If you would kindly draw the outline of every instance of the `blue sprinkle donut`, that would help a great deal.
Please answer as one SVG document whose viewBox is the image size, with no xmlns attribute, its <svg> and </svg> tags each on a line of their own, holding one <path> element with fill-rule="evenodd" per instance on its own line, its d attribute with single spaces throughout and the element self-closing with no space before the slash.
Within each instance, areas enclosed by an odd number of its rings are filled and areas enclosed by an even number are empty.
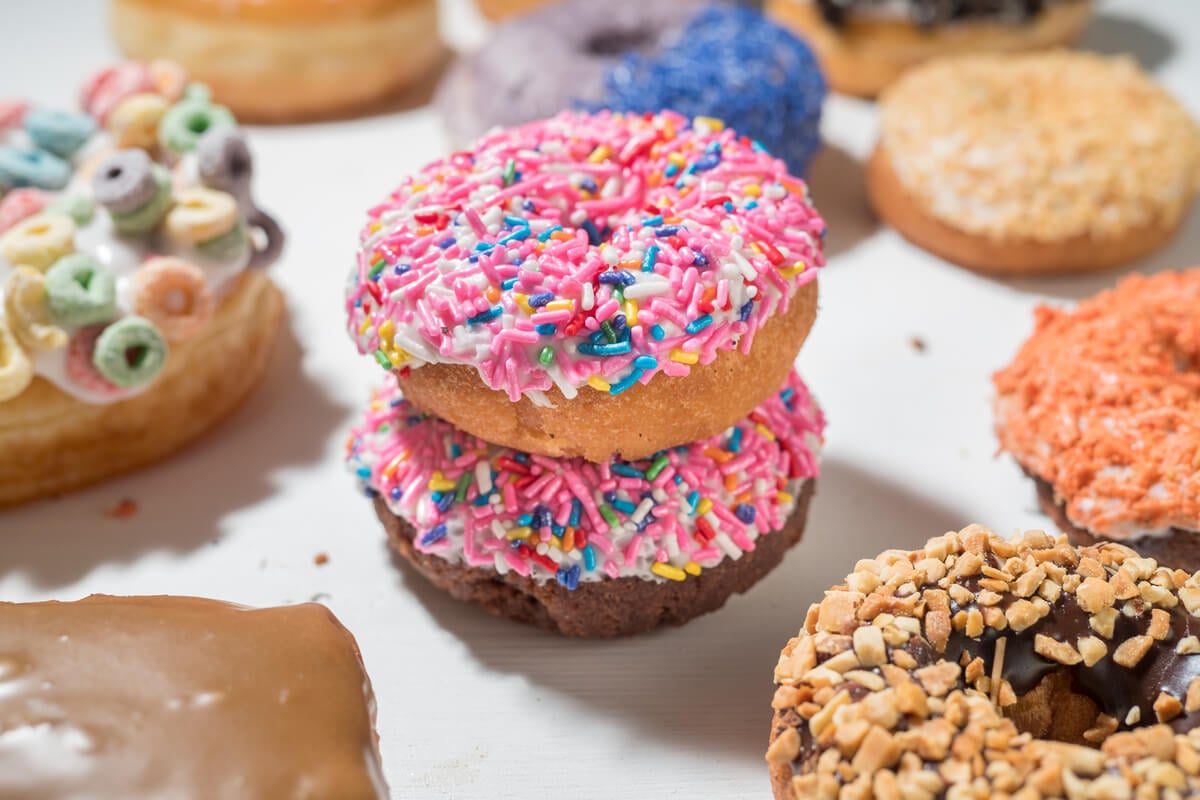
<svg viewBox="0 0 1200 800">
<path fill-rule="evenodd" d="M 819 144 L 818 123 L 827 85 L 807 45 L 751 8 L 693 0 L 567 0 L 497 25 L 491 39 L 471 56 L 458 60 L 439 87 L 435 100 L 455 145 L 465 146 L 493 127 L 509 127 L 553 115 L 568 107 L 591 111 L 607 107 L 629 111 L 675 110 L 688 116 L 715 116 L 785 160 L 794 174 L 803 175 Z"/>
</svg>

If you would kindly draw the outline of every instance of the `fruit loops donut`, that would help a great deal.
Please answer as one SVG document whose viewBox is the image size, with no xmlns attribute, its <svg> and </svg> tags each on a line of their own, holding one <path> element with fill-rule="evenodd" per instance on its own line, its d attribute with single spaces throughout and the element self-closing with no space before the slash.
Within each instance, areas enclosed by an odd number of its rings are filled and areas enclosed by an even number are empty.
<svg viewBox="0 0 1200 800">
<path fill-rule="evenodd" d="M 1042 507 L 1078 545 L 1102 539 L 1122 541 L 1142 553 L 1190 570 L 1200 570 L 1200 315 L 1200 268 L 1184 272 L 1164 272 L 1153 277 L 1133 276 L 1070 311 L 1039 308 L 1035 331 L 1018 352 L 1012 364 L 996 374 L 996 432 L 1001 445 L 1036 483 Z"/>
<path fill-rule="evenodd" d="M 1069 44 L 1079 38 L 1091 15 L 1091 0 L 766 0 L 766 12 L 792 28 L 813 46 L 834 91 L 862 97 L 874 97 L 908 69 L 931 59 L 963 54 L 1041 50 Z"/>
<path fill-rule="evenodd" d="M 163 58 L 178 62 L 212 88 L 215 98 L 246 120 L 282 122 L 357 110 L 425 77 L 443 55 L 444 47 L 439 36 L 436 0 L 266 0 L 219 2 L 211 0 L 112 0 L 112 29 L 119 47 L 131 58 L 146 60 Z"/>
<path fill-rule="evenodd" d="M 1132 261 L 1164 245 L 1180 226 L 1200 185 L 1200 127 L 1176 101 L 1128 59 L 1109 59 L 1087 54 L 1056 52 L 1047 54 L 948 58 L 910 72 L 885 94 L 881 103 L 881 136 L 867 167 L 869 196 L 881 216 L 915 244 L 962 266 L 997 273 L 1036 273 L 1099 270 Z"/>
<path fill-rule="evenodd" d="M 255 206 L 249 187 L 253 164 L 231 112 L 211 102 L 204 86 L 190 83 L 177 64 L 128 62 L 99 72 L 85 82 L 80 113 L 12 103 L 0 107 L 0 282 L 0 507 L 67 490 L 163 457 L 208 429 L 238 405 L 261 375 L 281 317 L 282 297 L 262 272 L 248 268 L 270 264 L 283 244 L 279 227 Z"/>
<path fill-rule="evenodd" d="M 767 757 L 777 800 L 821 800 L 839 798 L 1192 798 L 1200 792 L 1200 645 L 1200 575 L 1167 568 L 1116 543 L 1078 549 L 1037 530 L 1012 543 L 977 525 L 933 539 L 915 552 L 890 551 L 859 563 L 853 573 L 810 608 L 802 632 L 785 646 L 775 671 L 774 717 Z"/>
<path fill-rule="evenodd" d="M 603 109 L 638 113 L 668 109 L 687 115 L 714 117 L 762 144 L 774 155 L 783 159 L 793 174 L 804 175 L 819 145 L 819 121 L 826 85 L 808 46 L 755 10 L 693 0 L 618 0 L 601 4 L 586 0 L 571 0 L 498 27 L 483 48 L 458 62 L 441 86 L 437 99 L 453 141 L 468 143 L 496 126 L 511 126 L 546 117 L 570 107 L 593 111 Z"/>
<path fill-rule="evenodd" d="M 824 421 L 801 379 L 792 371 L 784 388 L 722 434 L 635 460 L 594 463 L 532 455 L 489 444 L 419 412 L 391 384 L 376 397 L 364 423 L 351 435 L 348 460 L 374 504 L 394 548 L 434 584 L 489 611 L 571 636 L 605 637 L 637 633 L 665 623 L 678 624 L 722 606 L 732 593 L 745 591 L 774 567 L 801 535 L 814 482 Z"/>
<path fill-rule="evenodd" d="M 823 265 L 821 220 L 811 205 L 805 183 L 788 176 L 783 165 L 715 121 L 687 119 L 671 112 L 645 116 L 571 113 L 483 138 L 476 149 L 430 165 L 370 212 L 348 294 L 349 331 L 361 349 L 398 374 L 405 396 L 421 409 L 492 442 L 550 456 L 582 456 L 597 463 L 613 457 L 643 458 L 667 447 L 710 437 L 742 418 L 782 384 L 816 314 L 816 271 Z"/>
</svg>

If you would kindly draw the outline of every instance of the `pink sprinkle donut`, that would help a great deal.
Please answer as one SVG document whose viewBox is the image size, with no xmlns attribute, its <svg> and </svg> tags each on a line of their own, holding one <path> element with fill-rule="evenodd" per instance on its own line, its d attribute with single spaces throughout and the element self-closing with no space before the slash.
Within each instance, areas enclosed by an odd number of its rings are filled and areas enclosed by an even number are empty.
<svg viewBox="0 0 1200 800">
<path fill-rule="evenodd" d="M 65 369 L 68 377 L 83 390 L 102 396 L 110 396 L 120 394 L 123 390 L 106 379 L 96 368 L 93 363 L 93 357 L 96 341 L 106 325 L 96 325 L 82 328 L 70 338 L 67 347 Z"/>
<path fill-rule="evenodd" d="M 406 396 L 419 407 L 490 441 L 548 455 L 603 461 L 616 454 L 634 458 L 715 434 L 744 416 L 782 384 L 815 316 L 817 271 L 823 264 L 823 222 L 813 208 L 804 182 L 788 175 L 784 165 L 715 120 L 677 116 L 605 114 L 568 114 L 484 137 L 473 150 L 429 165 L 370 211 L 347 299 L 349 329 L 359 348 L 398 374 Z"/>
<path fill-rule="evenodd" d="M 81 104 L 83 109 L 103 125 L 107 124 L 108 115 L 123 100 L 132 95 L 145 92 L 154 92 L 156 88 L 154 78 L 149 68 L 144 63 L 129 61 L 100 70 L 93 74 L 85 81 L 81 95 Z"/>
<path fill-rule="evenodd" d="M 614 635 L 634 632 L 665 620 L 680 622 L 721 604 L 735 588 L 728 570 L 744 570 L 757 577 L 765 575 L 800 534 L 812 481 L 816 478 L 825 418 L 794 370 L 784 386 L 731 428 L 711 438 L 666 450 L 646 459 L 592 463 L 579 459 L 555 459 L 496 446 L 417 411 L 391 382 L 376 397 L 363 423 L 350 434 L 348 462 L 376 507 L 397 549 L 440 585 L 495 612 L 544 625 L 571 635 Z M 497 591 L 511 592 L 521 602 L 498 603 Z M 529 618 L 521 615 L 540 604 L 546 611 Z M 491 591 L 471 594 L 475 584 L 491 586 Z M 630 602 L 639 608 L 623 615 L 622 607 Z"/>
</svg>

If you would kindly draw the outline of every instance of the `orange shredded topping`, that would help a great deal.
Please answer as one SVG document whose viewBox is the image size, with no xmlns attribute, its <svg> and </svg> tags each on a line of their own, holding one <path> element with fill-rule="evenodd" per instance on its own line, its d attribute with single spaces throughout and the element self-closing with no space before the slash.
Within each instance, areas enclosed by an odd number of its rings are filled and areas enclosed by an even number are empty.
<svg viewBox="0 0 1200 800">
<path fill-rule="evenodd" d="M 1200 531 L 1200 268 L 1148 277 L 1137 275 L 1121 281 L 1117 287 L 1082 302 L 1071 312 L 1042 307 L 1036 311 L 1036 328 L 1010 366 L 995 374 L 997 433 L 1001 445 L 1027 470 L 1050 483 L 1073 523 L 1103 537 L 1126 538 L 1174 527 Z"/>
</svg>

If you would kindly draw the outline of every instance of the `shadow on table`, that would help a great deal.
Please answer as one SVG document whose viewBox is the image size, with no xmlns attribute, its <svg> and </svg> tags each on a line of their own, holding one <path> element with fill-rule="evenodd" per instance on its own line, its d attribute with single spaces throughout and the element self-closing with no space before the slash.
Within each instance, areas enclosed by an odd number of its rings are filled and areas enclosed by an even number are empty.
<svg viewBox="0 0 1200 800">
<path fill-rule="evenodd" d="M 0 514 L 0 574 L 23 569 L 38 587 L 48 588 L 71 583 L 99 564 L 128 560 L 150 550 L 189 551 L 218 539 L 222 517 L 271 495 L 276 490 L 273 471 L 314 462 L 322 457 L 330 433 L 341 425 L 347 411 L 336 404 L 302 371 L 302 346 L 289 326 L 281 334 L 263 382 L 243 406 L 216 429 L 162 463 L 79 492 Z M 135 515 L 116 519 L 108 512 L 126 498 L 137 504 Z"/>
<path fill-rule="evenodd" d="M 826 257 L 833 257 L 849 251 L 877 230 L 880 223 L 871 208 L 867 198 L 863 165 L 844 149 L 828 143 L 818 152 L 809 171 L 808 180 L 814 203 L 825 221 L 828 232 L 824 243 Z"/>
<path fill-rule="evenodd" d="M 398 557 L 402 581 L 440 625 L 460 638 L 487 669 L 526 676 L 536 689 L 564 694 L 581 705 L 580 714 L 608 714 L 636 730 L 639 738 L 652 737 L 716 756 L 762 762 L 768 732 L 773 669 L 780 649 L 800 628 L 808 605 L 853 568 L 855 562 L 889 548 L 912 548 L 934 535 L 970 522 L 960 514 L 850 464 L 834 460 L 825 462 L 803 540 L 783 564 L 746 595 L 733 598 L 724 609 L 680 627 L 615 641 L 566 640 L 522 625 L 495 619 L 438 591 Z"/>
<path fill-rule="evenodd" d="M 1176 43 L 1167 33 L 1151 26 L 1139 19 L 1105 12 L 1098 12 L 1087 27 L 1079 43 L 1082 49 L 1090 50 L 1106 55 L 1131 54 L 1147 71 L 1153 71 L 1170 60 L 1176 49 Z"/>
</svg>

